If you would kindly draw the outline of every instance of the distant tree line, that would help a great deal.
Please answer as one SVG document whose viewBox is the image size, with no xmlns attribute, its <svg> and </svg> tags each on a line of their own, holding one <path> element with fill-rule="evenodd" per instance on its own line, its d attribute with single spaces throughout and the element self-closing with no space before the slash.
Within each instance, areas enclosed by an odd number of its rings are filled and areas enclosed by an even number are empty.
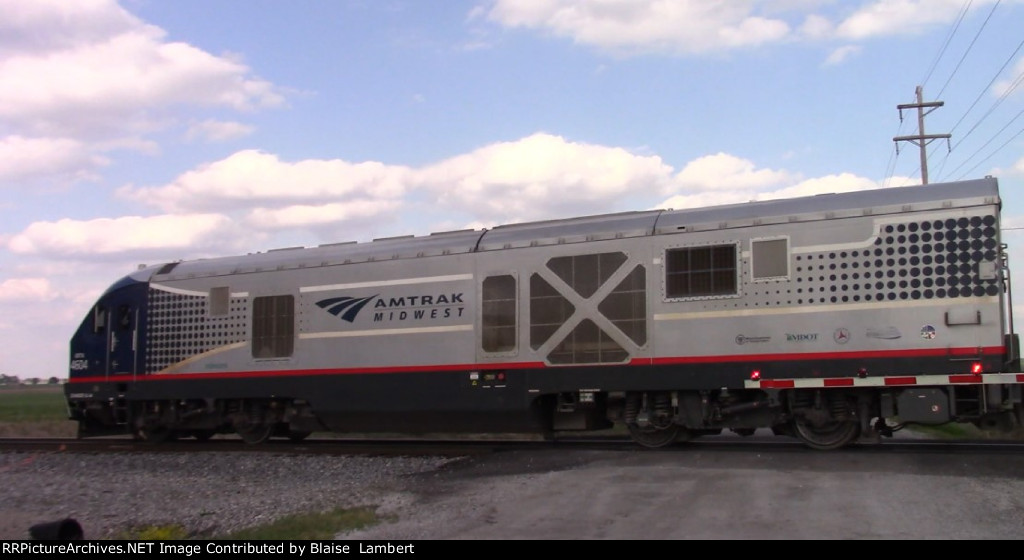
<svg viewBox="0 0 1024 560">
<path fill-rule="evenodd" d="M 2 374 L 0 374 L 0 386 L 15 385 L 27 384 L 34 385 L 38 385 L 44 381 L 40 378 L 29 378 L 23 381 L 17 376 Z M 50 384 L 53 385 L 58 384 L 62 381 L 54 376 L 46 380 L 46 384 Z"/>
</svg>

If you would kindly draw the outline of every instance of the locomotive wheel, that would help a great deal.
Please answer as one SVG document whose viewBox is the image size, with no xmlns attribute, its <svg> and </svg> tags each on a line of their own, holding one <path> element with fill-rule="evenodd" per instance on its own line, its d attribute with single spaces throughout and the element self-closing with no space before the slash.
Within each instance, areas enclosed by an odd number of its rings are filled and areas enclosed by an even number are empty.
<svg viewBox="0 0 1024 560">
<path fill-rule="evenodd" d="M 627 424 L 632 440 L 643 447 L 652 448 L 658 448 L 666 446 L 678 441 L 682 441 L 689 439 L 686 430 L 680 426 L 673 424 L 663 427 L 647 427 L 643 428 L 635 424 Z"/>
<path fill-rule="evenodd" d="M 860 434 L 860 424 L 855 420 L 831 420 L 819 425 L 815 425 L 802 418 L 798 418 L 793 421 L 792 428 L 795 435 L 808 447 L 820 450 L 832 450 L 841 448 L 855 440 Z"/>
<path fill-rule="evenodd" d="M 237 432 L 246 444 L 258 444 L 266 442 L 272 436 L 274 427 L 272 425 L 258 424 L 253 424 L 243 427 L 236 428 Z"/>
<path fill-rule="evenodd" d="M 309 431 L 298 431 L 290 430 L 287 435 L 287 437 L 290 441 L 297 442 L 304 440 L 313 433 Z"/>
</svg>

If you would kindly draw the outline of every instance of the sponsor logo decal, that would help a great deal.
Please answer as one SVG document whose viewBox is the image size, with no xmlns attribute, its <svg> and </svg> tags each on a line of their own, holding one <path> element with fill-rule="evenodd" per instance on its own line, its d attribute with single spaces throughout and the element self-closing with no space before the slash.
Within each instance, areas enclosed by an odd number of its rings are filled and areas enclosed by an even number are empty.
<svg viewBox="0 0 1024 560">
<path fill-rule="evenodd" d="M 797 333 L 799 334 L 786 333 L 786 340 L 789 342 L 809 342 L 818 340 L 818 333 Z"/>
<path fill-rule="evenodd" d="M 736 336 L 735 339 L 736 344 L 741 345 L 748 343 L 765 343 L 770 341 L 771 337 L 767 336 L 746 336 L 741 334 Z"/>
<path fill-rule="evenodd" d="M 834 331 L 833 336 L 835 342 L 839 344 L 846 344 L 850 339 L 850 333 L 848 329 L 844 328 L 839 328 Z"/>
<path fill-rule="evenodd" d="M 924 325 L 921 329 L 920 335 L 922 339 L 934 339 L 936 336 L 936 330 L 933 326 L 929 325 Z"/>
<path fill-rule="evenodd" d="M 871 327 L 867 329 L 866 334 L 867 338 L 890 340 L 898 339 L 902 336 L 900 330 L 893 326 L 888 326 L 884 327 Z"/>
</svg>

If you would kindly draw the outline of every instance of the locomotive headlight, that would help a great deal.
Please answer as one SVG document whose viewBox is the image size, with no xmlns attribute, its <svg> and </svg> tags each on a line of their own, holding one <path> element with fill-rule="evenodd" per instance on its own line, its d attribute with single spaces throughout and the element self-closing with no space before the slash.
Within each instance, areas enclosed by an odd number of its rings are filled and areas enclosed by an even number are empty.
<svg viewBox="0 0 1024 560">
<path fill-rule="evenodd" d="M 971 371 L 972 373 L 977 375 L 982 373 L 982 364 L 979 362 L 975 362 L 972 364 Z"/>
<path fill-rule="evenodd" d="M 751 372 L 750 379 L 754 381 L 756 381 L 760 380 L 761 376 L 761 374 L 760 370 L 756 369 Z"/>
</svg>

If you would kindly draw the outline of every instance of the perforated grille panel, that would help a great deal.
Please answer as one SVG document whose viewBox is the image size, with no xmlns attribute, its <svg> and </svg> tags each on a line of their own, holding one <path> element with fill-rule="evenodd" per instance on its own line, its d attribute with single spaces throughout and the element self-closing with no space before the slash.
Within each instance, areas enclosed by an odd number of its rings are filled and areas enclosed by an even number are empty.
<svg viewBox="0 0 1024 560">
<path fill-rule="evenodd" d="M 884 225 L 873 246 L 864 250 L 833 251 L 795 256 L 796 304 L 894 301 L 998 295 L 997 278 L 982 279 L 979 273 L 979 263 L 996 261 L 998 253 L 995 217 L 976 217 Z"/>
<path fill-rule="evenodd" d="M 147 341 L 145 355 L 145 372 L 152 373 L 160 371 L 176 363 L 217 347 L 249 340 L 247 298 L 230 298 L 228 312 L 225 316 L 207 317 L 208 298 L 204 296 L 184 295 L 151 288 L 149 292 Z"/>
</svg>

